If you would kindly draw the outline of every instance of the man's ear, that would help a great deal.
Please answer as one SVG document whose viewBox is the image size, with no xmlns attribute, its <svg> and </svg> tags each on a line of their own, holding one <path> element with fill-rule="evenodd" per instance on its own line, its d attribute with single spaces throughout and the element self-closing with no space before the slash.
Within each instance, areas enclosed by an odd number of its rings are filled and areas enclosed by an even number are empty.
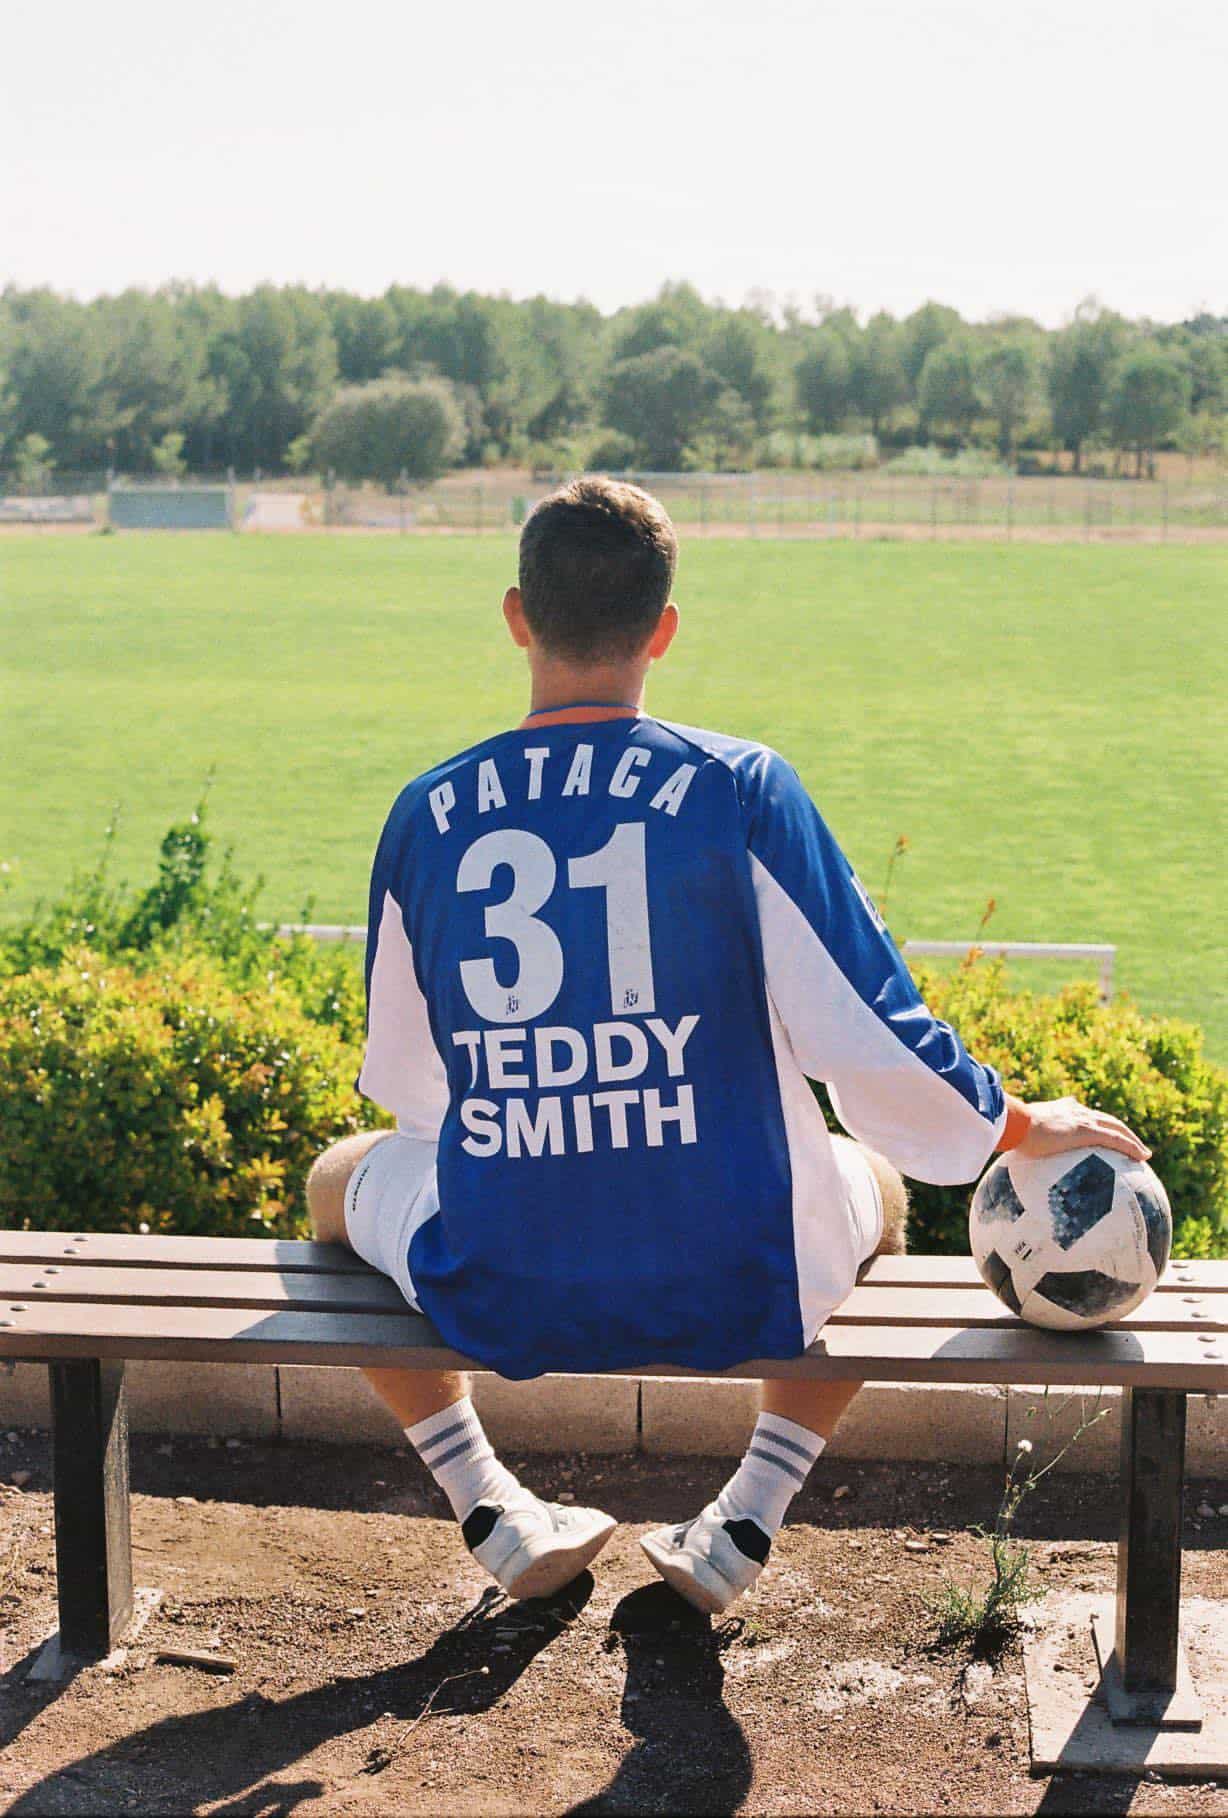
<svg viewBox="0 0 1228 1818">
<path fill-rule="evenodd" d="M 677 604 L 670 600 L 665 607 L 647 647 L 647 654 L 651 660 L 658 660 L 666 654 L 678 630 L 680 614 Z"/>
<path fill-rule="evenodd" d="M 512 639 L 519 648 L 527 649 L 531 640 L 531 634 L 525 617 L 521 593 L 518 586 L 513 585 L 507 589 L 502 602 L 503 615 Z"/>
</svg>

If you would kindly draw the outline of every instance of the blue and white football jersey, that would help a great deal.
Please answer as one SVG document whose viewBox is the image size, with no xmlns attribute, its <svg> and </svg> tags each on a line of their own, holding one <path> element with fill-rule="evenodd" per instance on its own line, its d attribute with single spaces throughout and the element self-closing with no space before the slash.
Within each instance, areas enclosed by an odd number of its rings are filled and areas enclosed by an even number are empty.
<svg viewBox="0 0 1228 1818">
<path fill-rule="evenodd" d="M 746 1359 L 798 1355 L 853 1288 L 857 1265 L 832 1145 L 807 1079 L 825 1081 L 844 1126 L 918 1180 L 960 1183 L 982 1171 L 1007 1116 L 1001 1084 L 925 1006 L 875 909 L 789 764 L 765 746 L 642 718 L 505 731 L 412 781 L 393 806 L 373 865 L 367 958 L 368 1036 L 359 1089 L 395 1114 L 401 1129 L 439 1144 L 431 1211 L 410 1240 L 409 1267 L 417 1299 L 451 1346 L 509 1377 L 669 1362 L 714 1371 Z"/>
</svg>

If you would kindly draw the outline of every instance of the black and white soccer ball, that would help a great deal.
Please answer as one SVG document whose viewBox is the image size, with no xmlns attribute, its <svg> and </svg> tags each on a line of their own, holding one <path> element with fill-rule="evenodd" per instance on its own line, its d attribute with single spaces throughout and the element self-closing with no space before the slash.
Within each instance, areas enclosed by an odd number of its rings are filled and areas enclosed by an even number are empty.
<svg viewBox="0 0 1228 1818">
<path fill-rule="evenodd" d="M 1169 1258 L 1172 1234 L 1171 1210 L 1163 1185 L 1148 1165 L 1106 1148 L 1085 1148 L 1039 1159 L 1010 1154 L 996 1158 L 977 1184 L 970 1211 L 970 1246 L 982 1278 L 1010 1310 L 1032 1324 L 1063 1330 L 1089 1329 L 1113 1322 L 1137 1307 L 1157 1285 Z"/>
</svg>

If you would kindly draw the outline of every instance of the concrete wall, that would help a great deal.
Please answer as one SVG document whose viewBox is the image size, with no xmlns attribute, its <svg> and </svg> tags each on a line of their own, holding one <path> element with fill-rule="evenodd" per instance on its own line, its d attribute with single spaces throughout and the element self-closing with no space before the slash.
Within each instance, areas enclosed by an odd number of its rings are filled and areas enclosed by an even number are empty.
<svg viewBox="0 0 1228 1818">
<path fill-rule="evenodd" d="M 743 1380 L 549 1376 L 521 1384 L 482 1374 L 475 1378 L 474 1399 L 494 1443 L 512 1450 L 655 1453 L 737 1456 L 743 1451 L 757 1405 L 757 1383 Z M 1091 1421 L 1057 1469 L 1117 1472 L 1119 1395 L 1117 1391 L 871 1384 L 862 1391 L 842 1423 L 830 1450 L 831 1456 L 1000 1464 L 1025 1437 L 1044 1461 L 1072 1439 L 1080 1424 Z M 298 1366 L 136 1363 L 128 1365 L 130 1416 L 135 1431 L 394 1445 L 402 1442 L 398 1427 L 355 1370 Z M 47 1371 L 43 1365 L 0 1363 L 0 1429 L 48 1425 Z M 1187 1458 L 1191 1475 L 1228 1475 L 1228 1423 L 1216 1397 L 1190 1395 Z"/>
</svg>

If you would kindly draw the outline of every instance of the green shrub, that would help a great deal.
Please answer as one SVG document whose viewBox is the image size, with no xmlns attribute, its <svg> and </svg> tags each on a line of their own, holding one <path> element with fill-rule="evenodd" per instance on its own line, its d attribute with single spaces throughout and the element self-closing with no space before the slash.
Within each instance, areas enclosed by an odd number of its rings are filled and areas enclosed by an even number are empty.
<svg viewBox="0 0 1228 1818">
<path fill-rule="evenodd" d="M 203 952 L 214 959 L 233 985 L 258 988 L 278 980 L 291 990 L 308 1017 L 334 1027 L 346 1042 L 361 1041 L 365 1016 L 361 972 L 353 950 L 321 945 L 305 936 L 283 938 L 255 915 L 263 880 L 244 885 L 235 875 L 228 852 L 214 865 L 203 797 L 188 822 L 173 825 L 161 841 L 156 881 L 136 895 L 110 884 L 107 876 L 115 823 L 108 827 L 101 855 L 94 869 L 76 874 L 59 900 L 37 903 L 27 919 L 0 928 L 0 978 L 56 964 L 71 949 L 82 944 L 101 957 L 123 960 L 137 968 Z M 303 907 L 303 921 L 310 919 L 309 903 Z"/>
<path fill-rule="evenodd" d="M 1181 1022 L 1143 1015 L 1127 998 L 1101 1003 L 1094 983 L 1077 983 L 1050 997 L 1013 987 L 1004 962 L 982 960 L 947 975 L 918 968 L 919 988 L 934 1011 L 952 1024 L 975 1056 L 998 1069 L 1008 1090 L 1025 1099 L 1052 1099 L 1068 1094 L 1124 1119 L 1152 1148 L 1152 1165 L 1166 1186 L 1174 1213 L 1175 1256 L 1228 1256 L 1228 1073 L 1206 1060 L 1201 1031 Z M 966 1253 L 969 1188 L 911 1183 L 910 1246 L 918 1252 Z M 821 1093 L 829 1123 L 838 1128 Z"/>
<path fill-rule="evenodd" d="M 938 447 L 928 444 L 909 447 L 886 463 L 886 471 L 895 475 L 930 477 L 983 478 L 1008 475 L 1011 469 L 986 452 L 973 448 L 966 448 L 954 454 L 946 454 Z"/>
<path fill-rule="evenodd" d="M 0 979 L 0 1226 L 41 1229 L 155 1230 L 201 1235 L 305 1235 L 304 1179 L 313 1160 L 328 1143 L 374 1120 L 352 1089 L 361 1053 L 336 1029 L 309 1017 L 284 979 L 237 988 L 218 961 L 202 954 L 170 956 L 138 968 L 76 946 L 54 964 Z"/>
<path fill-rule="evenodd" d="M 353 482 L 374 480 L 393 490 L 401 480 L 428 481 L 437 478 L 460 458 L 465 442 L 465 420 L 452 385 L 438 376 L 413 379 L 391 374 L 380 379 L 341 388 L 315 421 L 311 433 L 312 456 L 321 470 L 333 470 L 342 479 Z"/>
<path fill-rule="evenodd" d="M 879 443 L 872 434 L 821 434 L 776 430 L 761 438 L 756 449 L 757 464 L 764 468 L 842 472 L 872 469 L 879 465 Z"/>
<path fill-rule="evenodd" d="M 822 471 L 861 471 L 875 468 L 878 464 L 878 444 L 874 435 L 826 434 L 805 440 L 811 445 L 807 465 Z"/>
<path fill-rule="evenodd" d="M 96 867 L 75 877 L 62 896 L 0 930 L 0 1223 L 35 1228 L 159 1229 L 216 1234 L 304 1234 L 303 1178 L 316 1153 L 336 1138 L 380 1118 L 353 1090 L 364 1030 L 362 970 L 357 952 L 296 937 L 285 940 L 256 919 L 260 882 L 242 884 L 226 855 L 214 864 L 203 801 L 188 821 L 172 827 L 161 843 L 156 880 L 136 893 L 108 883 L 111 828 Z"/>
<path fill-rule="evenodd" d="M 599 432 L 586 450 L 586 457 L 583 464 L 588 471 L 608 473 L 622 473 L 632 470 L 636 455 L 636 444 L 632 437 L 617 430 L 610 429 Z"/>
</svg>

